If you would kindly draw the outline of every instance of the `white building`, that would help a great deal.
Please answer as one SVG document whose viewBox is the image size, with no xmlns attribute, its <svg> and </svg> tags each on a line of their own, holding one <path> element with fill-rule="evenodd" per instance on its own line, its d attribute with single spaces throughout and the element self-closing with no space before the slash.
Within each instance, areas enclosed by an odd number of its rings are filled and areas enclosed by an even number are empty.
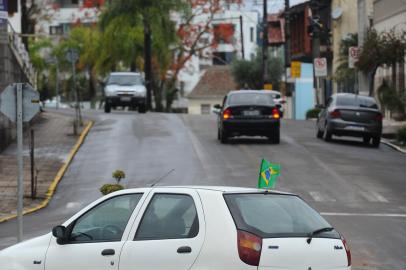
<svg viewBox="0 0 406 270">
<path fill-rule="evenodd" d="M 94 6 L 97 1 L 75 0 L 48 0 L 44 2 L 39 20 L 36 27 L 36 33 L 48 35 L 63 35 L 69 32 L 71 27 L 78 24 L 85 25 L 89 25 L 97 23 L 100 12 L 99 6 Z"/>
<path fill-rule="evenodd" d="M 182 71 L 178 75 L 179 88 L 182 94 L 187 95 L 194 89 L 202 75 L 206 67 L 214 65 L 227 65 L 231 63 L 233 59 L 242 59 L 244 54 L 244 59 L 249 60 L 256 56 L 257 48 L 257 28 L 259 21 L 259 12 L 247 11 L 240 7 L 233 7 L 214 15 L 214 19 L 211 22 L 211 29 L 215 31 L 217 27 L 226 25 L 234 30 L 232 39 L 226 40 L 218 40 L 217 46 L 208 48 L 199 56 L 193 56 L 187 63 Z M 202 37 L 202 39 L 206 39 L 211 43 L 216 38 L 213 32 Z M 208 17 L 198 17 L 202 21 L 208 20 Z M 195 23 L 198 24 L 197 20 Z"/>
</svg>

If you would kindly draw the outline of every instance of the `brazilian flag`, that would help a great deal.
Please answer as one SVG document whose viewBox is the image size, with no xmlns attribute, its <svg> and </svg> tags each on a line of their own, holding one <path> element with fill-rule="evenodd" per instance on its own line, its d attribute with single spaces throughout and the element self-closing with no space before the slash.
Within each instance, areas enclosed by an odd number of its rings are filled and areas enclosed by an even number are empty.
<svg viewBox="0 0 406 270">
<path fill-rule="evenodd" d="M 258 184 L 258 188 L 274 188 L 277 178 L 280 174 L 280 165 L 278 164 L 273 164 L 268 161 L 264 159 L 263 158 L 261 164 L 260 168 Z"/>
</svg>

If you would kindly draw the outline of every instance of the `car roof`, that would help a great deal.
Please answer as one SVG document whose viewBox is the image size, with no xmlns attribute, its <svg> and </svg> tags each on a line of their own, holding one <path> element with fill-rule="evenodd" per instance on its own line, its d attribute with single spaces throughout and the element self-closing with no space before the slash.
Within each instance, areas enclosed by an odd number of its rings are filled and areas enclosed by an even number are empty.
<svg viewBox="0 0 406 270">
<path fill-rule="evenodd" d="M 374 98 L 369 96 L 361 95 L 350 93 L 337 93 L 335 94 L 334 95 L 334 96 L 341 97 L 352 97 L 356 98 L 358 97 L 368 99 L 374 100 Z"/>
<path fill-rule="evenodd" d="M 230 91 L 229 94 L 233 94 L 246 93 L 253 93 L 262 94 L 266 94 L 267 92 L 263 90 L 232 90 L 234 91 Z"/>
<path fill-rule="evenodd" d="M 113 75 L 142 75 L 138 72 L 112 72 L 111 71 L 110 76 Z"/>
<path fill-rule="evenodd" d="M 141 189 L 151 190 L 157 188 L 178 189 L 182 189 L 203 190 L 216 192 L 223 193 L 261 193 L 266 192 L 266 190 L 257 188 L 242 187 L 220 186 L 200 186 L 186 185 L 184 186 L 159 186 L 143 188 L 138 188 L 126 189 L 118 192 L 120 192 L 127 193 L 133 191 L 137 191 Z M 290 195 L 297 195 L 292 193 L 274 190 L 269 190 L 269 192 L 273 194 Z"/>
</svg>

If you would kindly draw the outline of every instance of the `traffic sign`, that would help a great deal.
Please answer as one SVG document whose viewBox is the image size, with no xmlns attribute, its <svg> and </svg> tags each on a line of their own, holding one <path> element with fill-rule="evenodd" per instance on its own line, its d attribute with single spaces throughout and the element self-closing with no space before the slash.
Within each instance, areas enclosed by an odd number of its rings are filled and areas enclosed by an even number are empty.
<svg viewBox="0 0 406 270">
<path fill-rule="evenodd" d="M 358 63 L 359 52 L 359 48 L 357 47 L 349 47 L 348 52 L 348 62 L 349 68 L 355 68 L 355 65 L 357 61 Z"/>
<path fill-rule="evenodd" d="M 273 90 L 273 85 L 269 83 L 265 84 L 264 85 L 264 90 Z"/>
<path fill-rule="evenodd" d="M 292 61 L 291 64 L 291 78 L 300 78 L 301 76 L 301 62 L 299 61 Z"/>
<path fill-rule="evenodd" d="M 326 77 L 327 75 L 327 59 L 325 58 L 315 58 L 314 61 L 314 66 L 315 76 L 318 77 Z"/>
<path fill-rule="evenodd" d="M 76 62 L 79 58 L 79 52 L 78 54 L 77 50 L 73 49 L 69 49 L 66 53 L 66 55 L 65 56 L 67 61 L 71 63 L 76 63 Z"/>
<path fill-rule="evenodd" d="M 23 116 L 22 118 L 23 122 L 27 122 L 31 120 L 40 110 L 39 93 L 33 89 L 31 85 L 27 84 L 23 84 L 22 90 L 23 96 L 22 100 L 23 112 Z M 17 108 L 16 99 L 17 101 L 16 94 L 16 90 L 17 84 L 11 84 L 4 90 L 0 96 L 0 111 L 6 116 L 13 122 L 16 122 L 17 113 L 16 106 Z"/>
</svg>

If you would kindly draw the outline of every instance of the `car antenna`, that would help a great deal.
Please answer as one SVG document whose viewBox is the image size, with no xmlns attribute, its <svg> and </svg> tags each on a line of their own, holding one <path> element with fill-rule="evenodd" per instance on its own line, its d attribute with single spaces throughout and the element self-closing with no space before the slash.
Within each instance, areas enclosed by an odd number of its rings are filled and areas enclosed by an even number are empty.
<svg viewBox="0 0 406 270">
<path fill-rule="evenodd" d="M 167 173 L 166 173 L 160 177 L 154 180 L 153 181 L 153 185 L 152 183 L 150 187 L 154 187 L 157 184 L 162 180 L 165 178 L 174 171 L 176 170 L 174 169 L 169 170 Z"/>
</svg>

